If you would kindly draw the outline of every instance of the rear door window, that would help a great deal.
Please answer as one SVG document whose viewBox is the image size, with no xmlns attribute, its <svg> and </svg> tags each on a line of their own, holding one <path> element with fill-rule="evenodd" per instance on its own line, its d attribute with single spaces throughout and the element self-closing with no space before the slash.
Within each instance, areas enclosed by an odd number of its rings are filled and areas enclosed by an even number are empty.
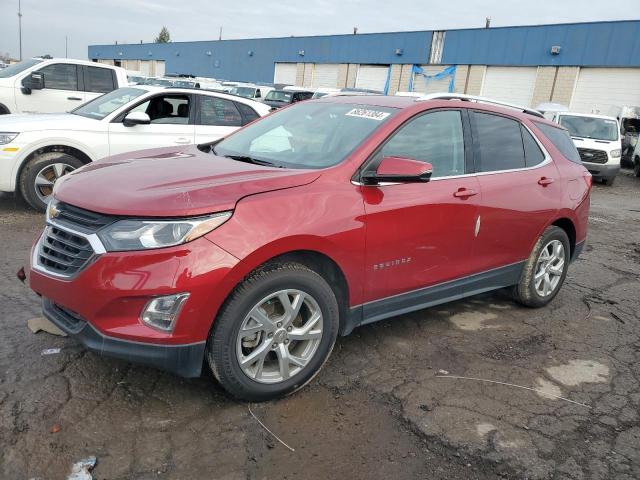
<svg viewBox="0 0 640 480">
<path fill-rule="evenodd" d="M 240 112 L 243 118 L 243 126 L 251 122 L 259 117 L 258 113 L 254 109 L 247 105 L 239 102 L 234 102 L 236 106 Z"/>
<path fill-rule="evenodd" d="M 547 124 L 537 123 L 536 121 L 536 125 L 561 153 L 564 157 L 573 162 L 581 164 L 581 159 L 576 147 L 571 138 L 568 131 L 566 129 L 554 127 Z"/>
<path fill-rule="evenodd" d="M 196 125 L 238 127 L 243 125 L 242 117 L 237 107 L 235 102 L 225 99 L 217 97 L 199 95 L 199 113 Z"/>
<path fill-rule="evenodd" d="M 520 169 L 526 166 L 523 140 L 519 121 L 496 115 L 477 112 L 471 112 L 472 123 L 474 131 L 475 155 L 476 171 L 487 172 Z"/>
<path fill-rule="evenodd" d="M 44 76 L 45 89 L 53 89 L 78 91 L 78 77 L 77 66 L 73 64 L 58 63 L 49 65 L 39 70 Z"/>
<path fill-rule="evenodd" d="M 116 88 L 114 80 L 114 71 L 108 68 L 92 67 L 84 67 L 84 82 L 85 86 L 84 90 L 88 92 L 103 93 L 108 93 Z"/>
</svg>

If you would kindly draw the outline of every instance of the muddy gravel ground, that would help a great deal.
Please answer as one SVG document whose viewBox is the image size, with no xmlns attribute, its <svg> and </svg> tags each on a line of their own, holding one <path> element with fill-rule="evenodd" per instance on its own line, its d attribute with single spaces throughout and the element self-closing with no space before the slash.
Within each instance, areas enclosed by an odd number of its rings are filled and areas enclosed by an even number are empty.
<svg viewBox="0 0 640 480">
<path fill-rule="evenodd" d="M 296 395 L 280 401 L 249 405 L 229 399 L 208 374 L 193 381 L 88 353 L 73 340 L 27 330 L 27 320 L 39 316 L 39 299 L 14 277 L 43 221 L 12 196 L 0 196 L 0 468 L 0 479 L 61 479 L 67 476 L 73 463 L 89 455 L 97 456 L 94 479 L 484 479 L 639 479 L 640 471 L 640 181 L 626 171 L 613 187 L 594 186 L 588 245 L 581 258 L 571 266 L 564 288 L 549 307 L 537 310 L 521 309 L 503 291 L 421 311 L 358 329 L 349 337 L 339 339 L 331 359 L 314 382 Z M 294 451 L 290 451 L 260 426 L 248 409 Z M 534 391 L 503 384 L 441 376 L 462 376 L 530 387 Z M 61 348 L 60 354 L 41 355 L 47 348 Z"/>
</svg>

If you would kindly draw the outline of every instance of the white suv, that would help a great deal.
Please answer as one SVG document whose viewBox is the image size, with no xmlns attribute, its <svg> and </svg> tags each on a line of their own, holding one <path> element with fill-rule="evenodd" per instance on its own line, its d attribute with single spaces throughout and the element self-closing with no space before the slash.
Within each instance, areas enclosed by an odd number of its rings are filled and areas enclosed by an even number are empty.
<svg viewBox="0 0 640 480">
<path fill-rule="evenodd" d="M 103 94 L 128 85 L 126 72 L 123 68 L 90 62 L 70 59 L 42 58 L 32 58 L 0 70 L 0 114 L 42 112 L 65 112 Z"/>
<path fill-rule="evenodd" d="M 592 175 L 595 180 L 601 180 L 607 185 L 612 185 L 620 169 L 620 164 L 622 149 L 620 126 L 616 118 L 602 115 L 564 112 L 556 112 L 553 117 L 554 121 L 567 128 L 580 155 L 582 162 Z"/>
<path fill-rule="evenodd" d="M 269 113 L 270 107 L 262 103 L 226 94 L 196 89 L 167 88 L 151 86 L 125 87 L 108 93 L 66 114 L 18 115 L 0 116 L 0 191 L 9 192 L 18 191 L 32 207 L 43 210 L 49 200 L 55 181 L 61 176 L 89 162 L 108 156 L 143 149 L 211 142 L 221 138 L 250 122 Z"/>
</svg>

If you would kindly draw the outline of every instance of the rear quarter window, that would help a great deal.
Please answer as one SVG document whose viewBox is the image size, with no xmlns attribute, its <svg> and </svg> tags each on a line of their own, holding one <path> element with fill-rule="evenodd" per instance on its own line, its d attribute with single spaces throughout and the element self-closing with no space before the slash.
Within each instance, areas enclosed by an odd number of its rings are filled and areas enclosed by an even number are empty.
<svg viewBox="0 0 640 480">
<path fill-rule="evenodd" d="M 567 130 L 536 122 L 536 125 L 561 153 L 564 157 L 573 162 L 580 164 L 582 163 L 578 152 Z"/>
</svg>

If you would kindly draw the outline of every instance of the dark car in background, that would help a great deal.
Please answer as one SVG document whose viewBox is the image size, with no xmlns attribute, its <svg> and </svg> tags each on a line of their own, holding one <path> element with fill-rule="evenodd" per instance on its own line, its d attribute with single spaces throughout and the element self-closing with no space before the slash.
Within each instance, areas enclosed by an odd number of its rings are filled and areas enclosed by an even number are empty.
<svg viewBox="0 0 640 480">
<path fill-rule="evenodd" d="M 272 90 L 263 98 L 263 103 L 275 108 L 280 108 L 287 105 L 310 99 L 315 92 L 303 90 Z"/>
</svg>

